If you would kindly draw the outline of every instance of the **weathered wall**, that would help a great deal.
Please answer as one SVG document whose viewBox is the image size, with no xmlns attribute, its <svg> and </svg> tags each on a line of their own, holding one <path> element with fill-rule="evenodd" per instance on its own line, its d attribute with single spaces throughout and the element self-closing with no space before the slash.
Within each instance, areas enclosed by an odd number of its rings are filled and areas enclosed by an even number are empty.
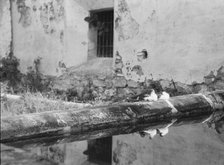
<svg viewBox="0 0 224 165">
<path fill-rule="evenodd" d="M 81 142 L 76 142 L 72 143 L 64 144 L 53 145 L 48 147 L 47 146 L 41 147 L 39 147 L 31 149 L 31 153 L 32 152 L 43 158 L 44 158 L 53 162 L 56 164 L 74 165 L 80 165 L 86 163 L 88 163 L 88 156 L 83 154 L 83 153 L 87 148 L 87 141 L 79 141 Z"/>
<path fill-rule="evenodd" d="M 62 39 L 62 35 L 64 28 L 64 19 L 65 15 L 64 10 L 64 2 L 62 1 L 47 0 L 41 1 L 22 0 L 18 0 L 13 2 L 12 8 L 13 30 L 13 35 L 14 55 L 20 59 L 20 68 L 22 72 L 26 72 L 27 68 L 28 67 L 33 65 L 33 62 L 36 58 L 41 57 L 41 72 L 46 74 L 55 73 L 58 61 L 62 58 L 62 54 L 64 53 Z"/>
<path fill-rule="evenodd" d="M 40 71 L 45 74 L 52 74 L 50 75 L 60 74 L 63 67 L 63 62 L 67 68 L 68 67 L 81 64 L 87 60 L 88 24 L 83 20 L 89 13 L 74 1 L 64 0 L 45 0 L 41 1 L 29 0 L 18 0 L 13 2 L 12 9 L 13 17 L 13 37 L 14 53 L 16 57 L 20 59 L 20 67 L 22 72 L 26 71 L 27 67 L 32 66 L 35 58 L 42 57 Z"/>
<path fill-rule="evenodd" d="M 65 69 L 65 67 L 78 66 L 87 61 L 88 51 L 88 41 L 90 40 L 89 44 L 91 48 L 92 41 L 90 36 L 88 36 L 88 23 L 83 19 L 88 16 L 90 10 L 95 10 L 103 8 L 113 8 L 113 0 L 105 1 L 99 0 L 95 1 L 83 0 L 45 0 L 41 1 L 31 0 L 15 0 L 12 5 L 13 31 L 13 37 L 14 53 L 16 57 L 20 59 L 20 69 L 23 73 L 27 71 L 27 67 L 32 66 L 34 60 L 40 57 L 41 59 L 40 71 L 45 74 L 56 75 L 60 75 Z"/>
<path fill-rule="evenodd" d="M 147 137 L 143 138 L 138 134 L 130 135 L 125 135 L 113 137 L 113 165 L 147 165 L 151 164 L 178 165 L 194 165 L 198 164 L 209 165 L 220 165 L 224 164 L 224 158 L 223 160 L 224 152 L 224 139 L 217 135 L 214 131 L 210 129 L 205 126 L 199 125 L 187 125 L 178 127 L 170 128 L 168 135 L 162 138 L 158 136 L 151 140 Z"/>
<path fill-rule="evenodd" d="M 93 59 L 97 57 L 97 29 L 93 27 L 90 27 L 89 29 L 88 36 L 89 40 L 88 45 L 88 58 L 89 60 Z"/>
<path fill-rule="evenodd" d="M 4 56 L 8 54 L 10 52 L 11 34 L 11 23 L 10 6 L 10 1 L 8 0 L 0 0 L 0 59 Z"/>
<path fill-rule="evenodd" d="M 210 0 L 180 0 L 167 1 L 157 0 L 115 0 L 115 50 L 118 51 L 123 61 L 123 73 L 127 78 L 139 80 L 137 79 L 135 74 L 129 74 L 128 65 L 141 65 L 143 74 L 150 78 L 173 78 L 184 83 L 190 83 L 193 81 L 202 81 L 204 75 L 208 74 L 211 70 L 215 70 L 224 64 L 224 29 L 222 28 L 224 25 L 224 0 L 215 0 L 211 2 Z M 149 58 L 140 63 L 136 61 L 136 52 L 140 51 L 145 48 L 149 53 Z M 144 79 L 143 75 L 140 81 Z"/>
<path fill-rule="evenodd" d="M 178 94 L 195 93 L 199 92 L 202 93 L 209 90 L 224 89 L 223 76 L 224 67 L 219 67 L 224 65 L 224 30 L 222 27 L 224 23 L 224 1 L 220 0 L 211 1 L 209 0 L 201 0 L 197 1 L 191 0 L 175 0 L 171 1 L 153 0 L 116 0 L 114 9 L 115 11 L 115 53 L 114 64 L 115 72 L 120 76 L 124 76 L 128 79 L 143 82 L 146 78 L 151 79 L 174 79 L 174 81 L 178 81 L 175 86 Z M 223 142 L 217 134 L 205 127 L 200 126 L 185 126 L 177 128 L 171 128 L 169 134 L 163 138 L 157 137 L 151 141 L 147 138 L 141 138 L 138 134 L 113 137 L 113 164 L 119 165 L 128 164 L 136 164 L 140 165 L 155 164 L 184 164 L 188 165 L 199 164 L 223 164 L 224 148 Z M 169 89 L 174 84 L 170 81 L 166 80 L 161 80 L 159 83 L 162 89 L 172 93 Z M 136 53 L 144 49 L 148 51 L 149 57 L 139 61 Z M 194 85 L 188 86 L 184 83 L 190 84 L 194 81 L 203 82 L 202 84 L 193 83 Z M 129 87 L 130 81 L 126 81 L 129 91 L 134 89 Z M 215 72 L 207 75 L 211 71 Z M 128 96 L 128 92 L 124 95 Z M 119 93 L 122 93 L 120 89 Z"/>
<path fill-rule="evenodd" d="M 113 8 L 114 6 L 114 0 L 75 0 L 76 2 L 77 3 L 84 8 L 89 11 L 91 10 L 95 10 L 109 8 Z"/>
<path fill-rule="evenodd" d="M 65 30 L 65 45 L 64 50 L 65 48 L 65 55 L 64 53 L 63 59 L 65 62 L 66 66 L 70 67 L 73 66 L 77 66 L 87 61 L 88 51 L 88 24 L 84 19 L 85 17 L 89 15 L 89 11 L 85 9 L 75 1 L 67 0 L 65 0 L 65 11 L 66 15 Z"/>
</svg>

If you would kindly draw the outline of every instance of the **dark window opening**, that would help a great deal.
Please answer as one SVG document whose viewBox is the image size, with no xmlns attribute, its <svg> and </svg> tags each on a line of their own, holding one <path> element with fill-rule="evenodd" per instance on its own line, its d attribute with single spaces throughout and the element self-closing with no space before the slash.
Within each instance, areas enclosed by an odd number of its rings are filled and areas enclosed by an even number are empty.
<svg viewBox="0 0 224 165">
<path fill-rule="evenodd" d="M 114 17 L 113 10 L 107 10 L 105 11 L 100 11 L 94 12 L 92 13 L 96 16 L 97 20 L 96 27 L 97 25 L 97 57 L 113 57 L 113 21 Z"/>
</svg>

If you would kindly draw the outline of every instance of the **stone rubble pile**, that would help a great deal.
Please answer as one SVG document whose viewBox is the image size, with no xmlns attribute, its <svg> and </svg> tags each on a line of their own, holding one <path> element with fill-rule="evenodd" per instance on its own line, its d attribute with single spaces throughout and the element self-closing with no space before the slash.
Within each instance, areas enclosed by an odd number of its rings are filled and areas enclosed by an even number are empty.
<svg viewBox="0 0 224 165">
<path fill-rule="evenodd" d="M 70 93 L 71 97 L 70 100 L 74 99 L 79 101 L 98 100 L 106 101 L 117 100 L 124 100 L 131 96 L 140 94 L 149 89 L 154 89 L 158 93 L 162 91 L 166 91 L 172 96 L 182 95 L 186 94 L 197 93 L 204 93 L 209 91 L 220 90 L 224 90 L 224 65 L 217 70 L 216 76 L 212 71 L 209 75 L 204 77 L 204 82 L 202 83 L 193 82 L 192 84 L 186 84 L 172 80 L 164 79 L 154 81 L 149 79 L 142 83 L 131 80 L 126 80 L 125 77 L 113 73 L 111 74 L 95 73 L 87 74 L 79 72 L 73 71 L 65 74 L 54 80 L 52 85 L 52 89 L 57 91 Z"/>
</svg>

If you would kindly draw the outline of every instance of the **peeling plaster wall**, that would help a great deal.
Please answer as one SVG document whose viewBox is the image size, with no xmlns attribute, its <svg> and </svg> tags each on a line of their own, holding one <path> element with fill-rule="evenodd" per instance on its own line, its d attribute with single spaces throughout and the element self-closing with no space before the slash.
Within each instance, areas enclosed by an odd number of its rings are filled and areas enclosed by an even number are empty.
<svg viewBox="0 0 224 165">
<path fill-rule="evenodd" d="M 10 1 L 8 0 L 0 0 L 0 59 L 4 56 L 8 54 L 10 52 L 11 34 L 11 23 L 10 6 Z"/>
<path fill-rule="evenodd" d="M 12 10 L 13 16 L 13 35 L 14 55 L 20 59 L 20 68 L 22 72 L 26 72 L 28 66 L 33 66 L 33 62 L 36 58 L 40 57 L 42 58 L 40 71 L 46 74 L 56 74 L 56 69 L 58 62 L 62 59 L 64 52 L 63 46 L 64 44 L 61 38 L 61 34 L 64 29 L 64 4 L 63 0 L 44 0 L 40 1 L 34 0 L 18 0 L 13 2 Z"/>
<path fill-rule="evenodd" d="M 75 1 L 77 0 L 70 1 L 72 0 L 66 0 L 65 3 L 66 20 L 65 27 L 65 53 L 62 60 L 66 61 L 66 66 L 77 66 L 87 61 L 88 49 L 88 24 L 84 19 L 85 17 L 89 15 L 88 11 L 81 6 Z"/>
<path fill-rule="evenodd" d="M 89 60 L 93 59 L 97 57 L 97 29 L 93 27 L 90 27 L 89 29 L 88 36 L 89 40 L 88 45 L 88 60 Z"/>
<path fill-rule="evenodd" d="M 115 0 L 115 52 L 117 51 L 122 58 L 124 67 L 121 70 L 127 79 L 131 79 L 143 81 L 145 77 L 157 79 L 160 78 L 171 78 L 184 83 L 190 83 L 194 81 L 202 82 L 204 75 L 208 74 L 211 70 L 217 70 L 220 66 L 224 64 L 224 28 L 222 28 L 224 25 L 224 0 L 215 0 L 211 2 L 210 0 L 180 0 L 167 1 L 157 0 Z M 136 59 L 136 53 L 146 48 L 149 53 L 149 58 L 139 63 Z M 139 76 L 139 74 L 130 74 L 130 66 L 139 65 L 144 75 Z"/>
<path fill-rule="evenodd" d="M 224 65 L 224 27 L 224 0 L 216 0 L 212 1 L 208 0 L 170 0 L 116 0 L 114 9 L 115 11 L 115 47 L 114 66 L 116 74 L 120 76 L 124 76 L 128 80 L 132 80 L 142 82 L 146 79 L 173 79 L 180 82 L 189 84 L 194 81 L 203 82 L 203 80 L 210 71 L 216 72 L 221 65 Z M 117 136 L 113 137 L 113 165 L 122 165 L 127 164 L 131 165 L 166 164 L 181 164 L 185 165 L 203 164 L 207 165 L 211 164 L 218 165 L 224 164 L 223 156 L 224 150 L 223 136 L 216 133 L 212 130 L 202 125 L 193 125 L 170 128 L 168 135 L 162 138 L 157 135 L 152 141 L 146 136 L 144 139 L 137 134 Z M 148 51 L 148 58 L 139 61 L 137 56 L 138 52 L 144 49 Z M 215 89 L 223 89 L 223 77 L 215 80 L 221 84 L 220 88 L 217 82 L 214 85 Z M 206 82 L 207 77 L 204 84 L 209 85 L 209 81 Z M 160 85 L 166 87 L 165 83 Z M 204 89 L 200 88 L 202 94 Z"/>
<path fill-rule="evenodd" d="M 16 57 L 20 59 L 20 69 L 22 72 L 26 72 L 28 67 L 33 65 L 33 61 L 40 56 L 41 60 L 40 71 L 44 74 L 55 75 L 59 75 L 63 73 L 65 69 L 64 67 L 79 66 L 87 61 L 88 51 L 88 23 L 83 19 L 89 15 L 89 11 L 104 8 L 109 8 L 113 7 L 113 0 L 108 1 L 96 0 L 98 1 L 88 0 L 44 0 L 40 1 L 34 0 L 15 0 L 12 5 L 13 21 L 13 37 L 14 53 Z"/>
<path fill-rule="evenodd" d="M 114 6 L 114 0 L 73 0 L 78 4 L 84 8 L 89 11 L 91 10 L 95 10 L 107 8 L 113 8 Z"/>
<path fill-rule="evenodd" d="M 208 165 L 220 165 L 224 164 L 224 146 L 223 139 L 212 130 L 205 126 L 199 125 L 188 125 L 184 126 L 174 127 L 170 128 L 169 133 L 163 138 L 158 136 L 158 135 L 151 140 L 146 136 L 144 139 L 137 134 L 131 135 L 122 135 L 113 137 L 113 165 L 147 165 L 151 164 L 160 165 L 201 165 L 199 164 Z"/>
<path fill-rule="evenodd" d="M 43 74 L 56 75 L 60 75 L 65 67 L 77 66 L 83 63 L 87 60 L 88 24 L 83 20 L 88 15 L 88 11 L 74 1 L 66 0 L 44 0 L 40 1 L 34 0 L 15 0 L 12 5 L 13 21 L 13 37 L 14 53 L 16 57 L 20 59 L 20 69 L 22 72 L 26 72 L 28 67 L 33 65 L 33 62 L 36 58 L 41 57 L 41 66 L 40 70 Z"/>
</svg>

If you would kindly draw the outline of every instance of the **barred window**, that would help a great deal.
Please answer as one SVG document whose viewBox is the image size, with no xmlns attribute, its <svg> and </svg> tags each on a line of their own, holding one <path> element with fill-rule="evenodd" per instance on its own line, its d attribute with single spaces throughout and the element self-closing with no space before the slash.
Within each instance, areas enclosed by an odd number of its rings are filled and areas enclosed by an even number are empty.
<svg viewBox="0 0 224 165">
<path fill-rule="evenodd" d="M 97 57 L 113 57 L 113 20 L 114 16 L 113 15 L 113 10 L 105 10 L 107 11 L 102 11 L 94 13 L 97 15 L 98 24 L 97 39 Z"/>
</svg>

